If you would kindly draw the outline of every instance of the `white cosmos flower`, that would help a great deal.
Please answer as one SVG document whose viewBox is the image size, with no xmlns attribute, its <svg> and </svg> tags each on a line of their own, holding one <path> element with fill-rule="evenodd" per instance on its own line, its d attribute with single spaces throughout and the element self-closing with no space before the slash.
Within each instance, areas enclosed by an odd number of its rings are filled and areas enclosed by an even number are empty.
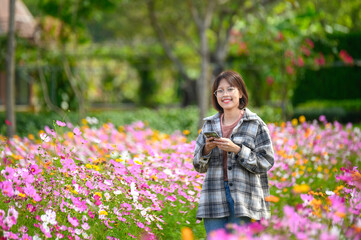
<svg viewBox="0 0 361 240">
<path fill-rule="evenodd" d="M 326 190 L 326 192 L 325 193 L 329 196 L 331 196 L 335 194 L 333 191 Z"/>
<path fill-rule="evenodd" d="M 115 159 L 119 157 L 119 153 L 116 151 L 112 151 L 110 155 L 112 159 Z"/>
<path fill-rule="evenodd" d="M 131 192 L 130 192 L 133 198 L 133 201 L 137 203 L 138 202 L 138 198 L 139 194 L 137 190 L 136 189 L 135 183 L 133 181 L 130 186 L 131 190 Z"/>
<path fill-rule="evenodd" d="M 41 133 L 40 136 L 41 139 L 45 142 L 49 142 L 50 141 L 50 137 L 46 134 L 45 133 Z"/>
<path fill-rule="evenodd" d="M 75 229 L 75 233 L 78 235 L 79 235 L 84 231 L 81 229 Z"/>
<path fill-rule="evenodd" d="M 130 155 L 128 151 L 122 151 L 121 155 L 121 159 L 125 160 L 129 160 L 130 159 Z"/>
<path fill-rule="evenodd" d="M 110 195 L 107 191 L 104 195 L 104 196 L 106 199 L 106 201 L 109 201 L 110 197 Z"/>
<path fill-rule="evenodd" d="M 123 191 L 117 190 L 113 192 L 115 195 L 118 195 L 122 193 L 122 192 Z"/>
</svg>

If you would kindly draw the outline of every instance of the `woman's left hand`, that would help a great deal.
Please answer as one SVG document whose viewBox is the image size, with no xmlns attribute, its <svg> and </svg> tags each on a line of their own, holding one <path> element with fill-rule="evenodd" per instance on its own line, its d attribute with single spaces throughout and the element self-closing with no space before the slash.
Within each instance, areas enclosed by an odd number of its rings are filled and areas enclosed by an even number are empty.
<svg viewBox="0 0 361 240">
<path fill-rule="evenodd" d="M 229 152 L 233 152 L 237 154 L 241 149 L 241 147 L 232 142 L 230 139 L 226 138 L 215 138 L 213 142 L 214 143 L 216 144 L 218 148 L 224 151 Z"/>
</svg>

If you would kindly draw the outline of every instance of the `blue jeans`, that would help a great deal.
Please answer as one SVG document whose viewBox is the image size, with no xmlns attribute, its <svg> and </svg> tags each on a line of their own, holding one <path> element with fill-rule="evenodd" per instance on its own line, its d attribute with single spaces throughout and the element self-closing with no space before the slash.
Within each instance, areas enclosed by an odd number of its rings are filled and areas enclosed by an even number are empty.
<svg viewBox="0 0 361 240">
<path fill-rule="evenodd" d="M 224 182 L 226 194 L 226 198 L 228 205 L 230 213 L 230 216 L 221 218 L 205 218 L 203 219 L 205 228 L 207 234 L 207 238 L 209 238 L 210 233 L 215 230 L 223 228 L 226 229 L 226 225 L 230 223 L 240 225 L 247 224 L 251 223 L 251 218 L 247 217 L 235 217 L 234 206 L 234 202 L 231 196 L 230 190 L 229 188 L 228 181 Z"/>
</svg>

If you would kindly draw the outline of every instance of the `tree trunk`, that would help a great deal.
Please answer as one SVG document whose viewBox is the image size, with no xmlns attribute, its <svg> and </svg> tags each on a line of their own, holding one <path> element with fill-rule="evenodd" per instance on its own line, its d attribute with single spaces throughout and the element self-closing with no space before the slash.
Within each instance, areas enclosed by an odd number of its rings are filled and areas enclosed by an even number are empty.
<svg viewBox="0 0 361 240">
<path fill-rule="evenodd" d="M 15 51 L 15 0 L 10 0 L 9 9 L 9 17 L 8 40 L 8 45 L 6 61 L 6 110 L 7 128 L 7 134 L 8 138 L 12 138 L 16 131 L 15 106 L 15 91 L 14 87 L 15 77 L 15 57 L 14 59 Z"/>
<path fill-rule="evenodd" d="M 203 120 L 206 116 L 208 109 L 208 101 L 209 83 L 208 79 L 209 75 L 208 76 L 209 64 L 209 58 L 208 43 L 206 33 L 206 27 L 202 27 L 200 30 L 201 56 L 201 74 L 198 81 L 197 82 L 198 100 L 199 114 L 199 118 L 198 127 L 201 128 L 203 124 Z"/>
</svg>

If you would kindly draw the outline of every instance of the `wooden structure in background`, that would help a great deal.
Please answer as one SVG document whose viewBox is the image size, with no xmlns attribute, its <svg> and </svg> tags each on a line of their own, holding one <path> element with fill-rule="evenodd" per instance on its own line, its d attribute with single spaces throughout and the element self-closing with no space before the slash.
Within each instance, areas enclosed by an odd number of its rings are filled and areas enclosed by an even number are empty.
<svg viewBox="0 0 361 240">
<path fill-rule="evenodd" d="M 20 0 L 16 0 L 15 9 L 15 27 L 16 35 L 20 37 L 36 41 L 39 37 L 40 32 L 38 28 L 37 23 L 32 15 L 24 3 Z M 0 36 L 6 36 L 8 32 L 9 22 L 9 0 L 0 0 Z M 24 99 L 20 100 L 16 95 L 16 104 L 19 105 L 27 106 L 31 104 L 31 98 L 32 88 L 31 84 L 20 84 L 19 86 L 19 81 L 15 81 L 15 92 L 28 92 L 28 99 L 24 105 Z M 4 109 L 5 102 L 6 80 L 6 73 L 0 71 L 0 110 Z"/>
</svg>

